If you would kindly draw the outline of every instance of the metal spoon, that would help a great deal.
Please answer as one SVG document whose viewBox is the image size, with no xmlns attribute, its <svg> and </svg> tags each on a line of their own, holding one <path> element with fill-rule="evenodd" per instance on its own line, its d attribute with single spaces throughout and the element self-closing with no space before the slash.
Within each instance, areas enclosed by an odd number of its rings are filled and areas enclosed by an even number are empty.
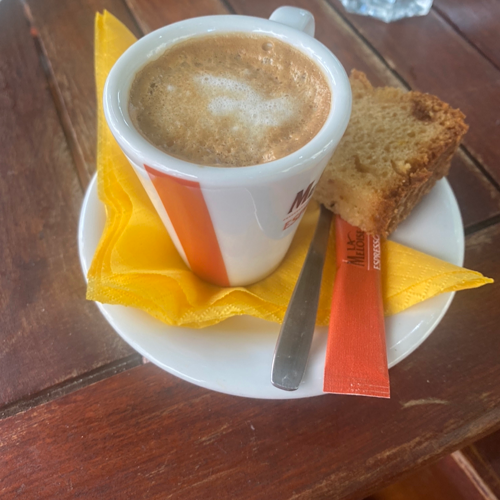
<svg viewBox="0 0 500 500">
<path fill-rule="evenodd" d="M 319 299 L 324 261 L 328 243 L 329 231 L 333 214 L 321 204 L 321 210 L 314 236 L 311 243 L 303 266 L 287 309 L 275 350 L 272 369 L 272 384 L 281 389 L 290 391 L 297 390 L 303 377 L 311 346 L 315 325 Z"/>
</svg>

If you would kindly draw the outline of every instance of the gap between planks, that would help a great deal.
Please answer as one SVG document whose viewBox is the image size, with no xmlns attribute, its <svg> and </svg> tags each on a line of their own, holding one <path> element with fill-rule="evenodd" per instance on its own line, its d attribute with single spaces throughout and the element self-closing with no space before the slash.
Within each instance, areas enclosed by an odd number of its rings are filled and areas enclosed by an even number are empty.
<svg viewBox="0 0 500 500">
<path fill-rule="evenodd" d="M 75 378 L 67 380 L 61 383 L 51 387 L 39 393 L 14 402 L 0 408 L 0 420 L 25 412 L 33 408 L 58 399 L 78 390 L 118 374 L 125 371 L 144 364 L 142 356 L 138 353 L 134 353 L 126 357 L 95 369 Z"/>
<path fill-rule="evenodd" d="M 470 481 L 482 496 L 483 496 L 484 500 L 498 500 L 498 498 L 488 485 L 487 483 L 476 470 L 472 463 L 468 459 L 463 452 L 459 450 L 451 454 L 451 456 L 455 462 L 469 479 Z"/>
<path fill-rule="evenodd" d="M 332 0 L 324 0 L 335 12 L 352 31 L 369 49 L 386 68 L 399 84 L 400 87 L 408 91 L 412 89 L 408 82 L 393 68 L 390 65 L 383 56 L 371 43 L 357 28 L 335 4 Z M 500 184 L 490 175 L 477 158 L 462 144 L 456 154 L 461 155 L 465 155 L 494 187 L 498 191 L 500 191 Z M 446 23 L 472 46 L 477 50 L 475 46 L 455 28 L 453 24 L 449 22 L 446 17 L 440 16 L 442 20 Z M 467 232 L 468 235 L 474 232 L 473 225 Z M 489 219 L 477 225 L 482 229 L 481 224 L 486 223 L 492 219 Z M 484 57 L 480 50 L 477 51 Z M 489 58 L 484 58 L 491 62 Z"/>
<path fill-rule="evenodd" d="M 471 225 L 464 229 L 464 233 L 465 237 L 466 237 L 500 223 L 500 215 L 496 215 L 485 220 Z"/>
<path fill-rule="evenodd" d="M 0 419 L 6 418 L 54 400 L 104 379 L 142 364 L 142 359 L 139 354 L 135 353 L 127 357 L 96 369 L 74 379 L 63 382 L 29 398 L 14 402 L 0 409 Z M 25 0 L 20 0 L 23 6 L 26 19 L 44 73 L 49 87 L 60 122 L 74 159 L 81 188 L 84 192 L 90 180 L 84 161 L 83 154 L 71 123 L 71 119 L 58 89 L 52 67 L 34 23 L 29 6 Z M 399 73 L 389 65 L 385 59 L 331 1 L 325 1 L 361 41 L 388 70 L 399 86 L 408 90 L 412 88 Z M 481 164 L 465 147 L 461 145 L 459 153 L 467 156 L 495 188 L 500 191 L 500 186 L 485 170 Z M 500 222 L 500 214 L 467 228 L 466 235 L 470 235 Z M 484 57 L 491 62 L 461 31 L 440 12 L 436 8 L 437 14 Z M 127 1 L 123 2 L 140 33 L 144 34 L 144 30 L 140 26 Z M 220 0 L 221 4 L 231 13 L 237 13 L 227 0 Z"/>
<path fill-rule="evenodd" d="M 127 11 L 128 11 L 129 15 L 135 26 L 137 30 L 141 35 L 141 37 L 147 34 L 143 28 L 141 26 L 139 21 L 134 14 L 132 9 L 130 7 L 128 0 L 122 0 L 122 3 Z M 27 0 L 22 0 L 25 1 Z"/>
<path fill-rule="evenodd" d="M 57 86 L 54 74 L 51 67 L 50 61 L 44 49 L 43 44 L 35 27 L 29 6 L 25 0 L 21 0 L 24 7 L 24 10 L 37 51 L 39 55 L 41 65 L 46 76 L 53 100 L 63 129 L 75 162 L 80 183 L 84 192 L 90 181 L 90 177 L 85 165 L 84 157 L 73 128 L 71 124 L 71 120 Z M 328 5 L 341 19 L 359 39 L 385 67 L 400 87 L 411 91 L 411 86 L 396 70 L 391 67 L 383 56 L 341 11 L 334 4 L 331 0 L 324 0 Z M 467 156 L 498 192 L 500 190 L 500 185 L 486 170 L 482 165 L 465 146 L 461 145 L 457 154 Z M 130 8 L 128 1 L 123 1 L 125 6 L 139 31 L 144 35 L 144 31 Z M 439 13 L 437 14 L 471 45 L 470 41 L 459 32 L 453 24 L 444 16 Z M 230 3 L 226 0 L 219 0 L 230 13 L 237 13 Z M 489 219 L 480 224 L 480 229 L 495 222 L 488 223 Z M 474 232 L 474 226 L 468 230 L 467 234 Z"/>
<path fill-rule="evenodd" d="M 228 0 L 219 0 L 219 1 L 227 10 L 229 14 L 237 14 L 237 13 L 233 7 L 229 2 Z"/>
<path fill-rule="evenodd" d="M 20 0 L 22 4 L 24 13 L 37 54 L 48 85 L 61 126 L 73 158 L 76 168 L 77 178 L 84 193 L 91 179 L 85 165 L 84 156 L 74 130 L 71 124 L 71 120 L 59 91 L 56 79 L 55 79 L 50 61 L 46 53 L 33 19 L 29 5 L 24 0 Z"/>
<path fill-rule="evenodd" d="M 475 50 L 495 68 L 500 71 L 500 67 L 496 63 L 496 62 L 489 57 L 485 52 L 464 33 L 438 6 L 434 4 L 432 9 L 440 19 L 450 26 L 455 32 Z"/>
</svg>

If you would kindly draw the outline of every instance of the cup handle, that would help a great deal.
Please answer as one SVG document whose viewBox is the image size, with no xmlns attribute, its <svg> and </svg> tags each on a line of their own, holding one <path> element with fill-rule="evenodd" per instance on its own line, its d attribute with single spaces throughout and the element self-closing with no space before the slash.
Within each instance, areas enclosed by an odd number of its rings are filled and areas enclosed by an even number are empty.
<svg viewBox="0 0 500 500">
<path fill-rule="evenodd" d="M 282 6 L 275 10 L 272 14 L 269 19 L 276 22 L 286 25 L 290 27 L 304 32 L 314 38 L 315 28 L 315 21 L 313 15 L 307 10 L 289 6 Z"/>
</svg>

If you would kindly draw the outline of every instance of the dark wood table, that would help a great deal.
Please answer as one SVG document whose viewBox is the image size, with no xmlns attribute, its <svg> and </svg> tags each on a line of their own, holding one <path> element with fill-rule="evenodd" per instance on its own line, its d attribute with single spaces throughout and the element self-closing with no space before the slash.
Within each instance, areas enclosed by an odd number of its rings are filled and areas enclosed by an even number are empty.
<svg viewBox="0 0 500 500">
<path fill-rule="evenodd" d="M 281 4 L 279 0 L 4 0 L 0 1 L 0 429 L 0 499 L 127 498 L 254 498 L 258 499 L 361 498 L 414 469 L 480 439 L 500 428 L 500 3 L 494 0 L 437 0 L 429 16 L 388 24 L 347 14 L 337 0 L 293 0 L 287 3 L 309 9 L 316 16 L 317 38 L 334 51 L 347 69 L 363 69 L 375 84 L 388 84 L 433 93 L 465 112 L 470 129 L 455 159 L 449 180 L 458 199 L 466 232 L 466 265 L 498 280 L 494 285 L 459 293 L 441 324 L 419 349 L 391 370 L 392 399 L 382 400 L 330 395 L 303 400 L 274 401 L 245 399 L 208 391 L 178 379 L 143 360 L 117 336 L 92 303 L 85 300 L 85 282 L 79 265 L 76 231 L 82 197 L 95 169 L 96 113 L 93 66 L 93 29 L 95 12 L 108 9 L 138 36 L 169 23 L 198 15 L 236 13 L 267 17 Z M 488 454 L 487 446 L 473 448 Z"/>
</svg>

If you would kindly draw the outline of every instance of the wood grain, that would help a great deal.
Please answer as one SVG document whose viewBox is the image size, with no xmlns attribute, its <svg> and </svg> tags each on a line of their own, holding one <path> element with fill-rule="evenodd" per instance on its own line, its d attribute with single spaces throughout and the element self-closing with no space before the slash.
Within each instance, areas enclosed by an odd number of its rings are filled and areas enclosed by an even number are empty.
<svg viewBox="0 0 500 500">
<path fill-rule="evenodd" d="M 348 73 L 354 68 L 366 73 L 373 84 L 377 86 L 391 84 L 389 85 L 401 86 L 401 80 L 380 59 L 367 44 L 362 41 L 359 37 L 333 8 L 324 1 L 320 0 L 290 0 L 287 5 L 308 9 L 315 16 L 316 30 L 315 37 L 330 49 L 338 58 Z M 280 0 L 259 1 L 245 0 L 227 0 L 236 13 L 246 15 L 269 18 L 273 11 L 283 4 Z"/>
<path fill-rule="evenodd" d="M 398 77 L 359 37 L 334 9 L 324 2 L 313 0 L 293 0 L 287 4 L 307 9 L 314 14 L 316 22 L 316 37 L 335 53 L 348 72 L 354 68 L 364 71 L 374 85 L 388 85 L 405 88 L 404 83 Z M 485 177 L 463 151 L 459 151 L 453 161 L 453 166 L 449 179 L 458 200 L 461 209 L 465 227 L 473 226 L 491 217 L 498 215 L 500 206 L 500 192 Z M 269 17 L 272 12 L 281 5 L 280 0 L 271 0 L 264 2 L 257 2 L 246 0 L 228 0 L 237 13 L 262 17 Z"/>
<path fill-rule="evenodd" d="M 402 20 L 395 23 L 386 24 L 368 17 L 347 14 L 338 0 L 329 0 L 385 60 L 413 89 L 434 94 L 465 113 L 470 129 L 464 139 L 465 146 L 499 184 L 500 182 L 500 152 L 497 146 L 497 138 L 500 132 L 500 70 L 484 57 L 441 17 L 432 10 L 427 16 Z"/>
<path fill-rule="evenodd" d="M 128 13 L 118 0 L 91 0 L 77 2 L 73 0 L 65 3 L 61 13 L 56 15 L 55 0 L 28 0 L 32 21 L 39 33 L 40 39 L 48 58 L 56 89 L 56 102 L 61 103 L 63 116 L 67 112 L 68 120 L 65 128 L 69 137 L 74 137 L 76 158 L 85 158 L 82 177 L 85 184 L 88 180 L 88 174 L 94 170 L 95 145 L 95 98 L 92 55 L 93 39 L 93 22 L 95 11 L 107 8 L 122 20 L 138 34 Z M 304 0 L 294 4 L 311 9 L 316 17 L 318 38 L 335 52 L 348 70 L 355 67 L 366 72 L 375 84 L 402 85 L 389 68 L 368 48 L 334 10 L 323 2 L 309 2 Z M 466 156 L 461 154 L 454 161 L 454 166 L 450 180 L 458 198 L 463 213 L 464 225 L 469 227 L 500 214 L 500 194 Z M 205 0 L 201 2 L 150 1 L 128 0 L 130 8 L 136 17 L 138 23 L 145 32 L 179 20 L 200 15 L 227 13 L 227 9 L 218 0 Z M 234 0 L 232 5 L 238 13 L 268 17 L 273 10 L 281 4 L 278 0 L 267 2 L 247 2 Z M 82 55 L 79 65 L 75 66 L 73 56 L 76 52 Z"/>
<path fill-rule="evenodd" d="M 106 7 L 116 14 L 138 34 L 133 20 L 120 2 L 101 1 L 54 3 L 54 0 L 41 0 L 28 4 L 30 17 L 38 33 L 50 65 L 49 69 L 60 90 L 56 94 L 67 99 L 60 101 L 67 112 L 69 126 L 65 132 L 73 136 L 82 151 L 88 151 L 85 171 L 92 170 L 95 133 L 94 122 L 89 115 L 95 113 L 92 67 L 89 49 L 92 44 L 92 27 L 95 10 L 101 10 Z M 365 70 L 374 82 L 397 84 L 398 80 L 393 74 L 359 39 L 345 22 L 327 5 L 317 2 L 303 6 L 313 9 L 318 21 L 318 33 L 323 41 L 339 54 L 347 68 L 354 66 Z M 498 193 L 477 170 L 471 161 L 463 155 L 456 161 L 450 180 L 458 196 L 463 212 L 465 224 L 471 226 L 498 214 L 499 206 Z M 217 2 L 207 1 L 201 4 L 167 2 L 157 3 L 155 9 L 151 9 L 151 3 L 128 0 L 142 25 L 154 28 L 161 24 L 185 17 L 220 12 L 224 8 Z M 240 11 L 266 16 L 279 4 L 265 3 L 234 2 Z M 75 64 L 74 53 L 83 54 L 79 64 Z M 204 9 L 198 10 L 200 4 Z M 57 13 L 60 8 L 63 13 Z"/>
<path fill-rule="evenodd" d="M 481 479 L 477 477 L 471 478 L 469 473 L 474 471 L 465 470 L 457 459 L 461 452 L 455 452 L 424 468 L 393 484 L 381 491 L 365 499 L 366 500 L 490 500 L 496 500 L 483 485 Z M 479 480 L 481 484 L 477 484 L 475 479 Z"/>
<path fill-rule="evenodd" d="M 66 0 L 62 2 L 58 0 L 26 0 L 25 7 L 27 16 L 36 33 L 47 62 L 48 76 L 52 85 L 53 97 L 58 109 L 78 170 L 82 186 L 86 187 L 95 171 L 96 137 L 96 128 L 97 122 L 94 71 L 94 20 L 96 12 L 101 12 L 106 9 L 116 16 L 137 36 L 141 34 L 127 8 L 121 0 Z"/>
<path fill-rule="evenodd" d="M 173 0 L 125 0 L 138 23 L 144 33 L 148 33 L 163 26 L 189 18 L 210 15 L 228 14 L 229 12 L 220 0 L 183 0 L 182 2 Z"/>
<path fill-rule="evenodd" d="M 68 136 L 74 138 L 75 158 L 85 158 L 81 170 L 84 185 L 88 180 L 88 174 L 94 171 L 95 143 L 95 99 L 92 52 L 93 42 L 93 22 L 95 11 L 107 8 L 133 29 L 134 23 L 119 0 L 89 0 L 76 2 L 75 0 L 55 5 L 56 0 L 28 0 L 29 10 L 33 24 L 36 28 L 50 64 L 50 68 L 56 90 L 56 102 L 60 103 L 62 117 L 68 115 L 65 128 Z M 291 3 L 311 9 L 317 19 L 317 37 L 335 52 L 348 71 L 354 67 L 365 71 L 375 84 L 402 85 L 390 70 L 353 31 L 332 8 L 323 2 L 310 2 L 303 0 Z M 466 227 L 474 226 L 490 218 L 500 214 L 500 194 L 468 158 L 462 153 L 455 159 L 450 181 L 457 195 Z M 191 2 L 126 0 L 137 19 L 137 22 L 145 32 L 182 19 L 202 15 L 228 13 L 227 9 L 217 0 L 204 0 L 200 2 Z M 239 13 L 268 17 L 281 3 L 277 0 L 264 3 L 234 0 L 231 5 Z M 75 52 L 81 55 L 77 67 L 74 57 Z"/>
<path fill-rule="evenodd" d="M 459 204 L 464 226 L 468 230 L 472 231 L 482 222 L 494 217 L 499 217 L 498 209 L 500 205 L 500 191 L 490 182 L 486 178 L 464 151 L 459 149 L 452 160 L 450 172 L 447 178 L 453 190 Z"/>
<path fill-rule="evenodd" d="M 0 169 L 2 173 L 0 183 L 0 310 L 0 406 L 23 398 L 132 353 L 100 316 L 95 305 L 85 300 L 85 284 L 79 264 L 77 245 L 77 227 L 82 195 L 76 172 L 30 33 L 19 2 L 12 0 L 5 0 L 0 3 Z"/>
<path fill-rule="evenodd" d="M 496 432 L 476 442 L 462 451 L 467 458 L 497 497 L 500 498 L 500 432 Z"/>
<path fill-rule="evenodd" d="M 498 29 L 500 17 L 500 3 L 495 0 L 476 0 L 472 3 L 465 0 L 434 0 L 433 8 L 449 22 L 463 36 L 480 51 L 487 58 L 500 70 L 500 37 L 498 33 Z"/>
<path fill-rule="evenodd" d="M 383 488 L 413 467 L 422 466 L 497 429 L 500 424 L 500 366 L 498 362 L 500 339 L 498 335 L 500 290 L 498 248 L 500 244 L 500 224 L 474 234 L 467 239 L 466 265 L 497 278 L 497 283 L 483 288 L 458 293 L 445 319 L 420 348 L 390 371 L 392 395 L 390 400 L 328 395 L 304 400 L 271 401 L 246 399 L 210 392 L 178 379 L 149 364 L 125 372 L 23 414 L 0 421 L 0 465 L 3 477 L 0 493 L 8 499 L 20 490 L 26 498 L 139 498 L 183 499 L 216 498 L 331 499 L 360 498 Z"/>
</svg>

